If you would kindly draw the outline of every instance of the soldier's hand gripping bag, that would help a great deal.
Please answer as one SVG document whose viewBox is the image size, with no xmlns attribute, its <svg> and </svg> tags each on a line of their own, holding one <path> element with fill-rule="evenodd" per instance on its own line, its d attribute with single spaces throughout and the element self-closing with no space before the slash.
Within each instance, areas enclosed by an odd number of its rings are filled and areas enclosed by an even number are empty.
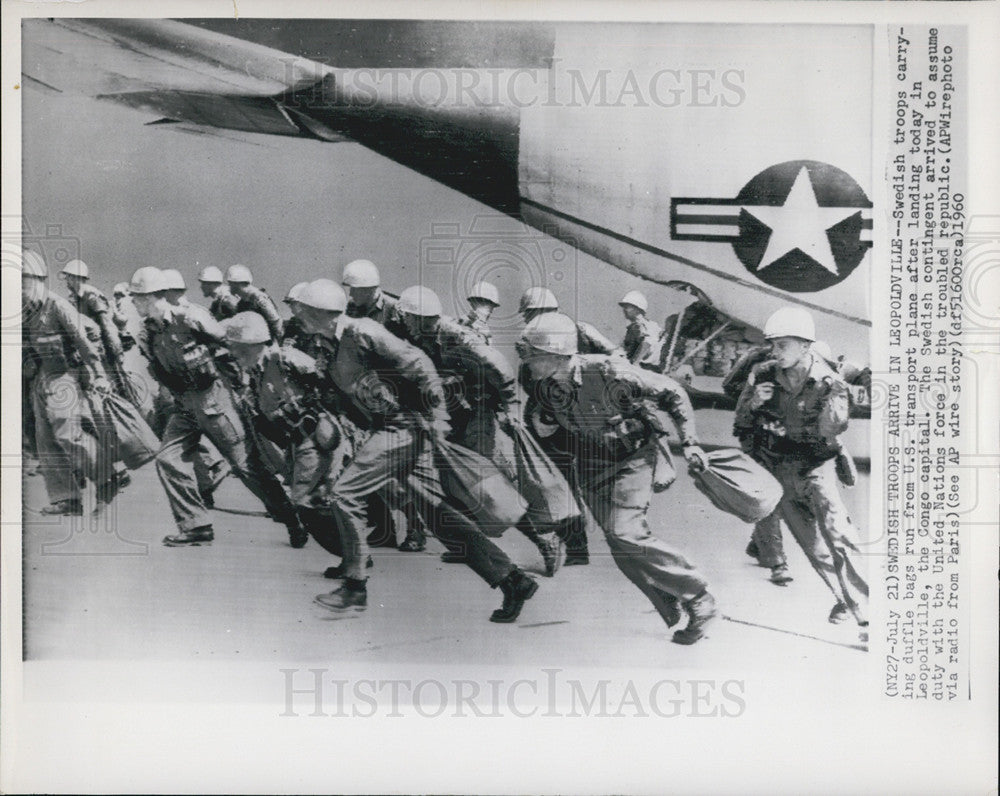
<svg viewBox="0 0 1000 796">
<path fill-rule="evenodd" d="M 113 437 L 117 456 L 129 470 L 135 470 L 155 457 L 160 448 L 160 441 L 133 404 L 113 392 L 104 395 L 91 397 L 92 402 L 102 404 L 103 412 L 94 414 L 103 414 Z"/>
<path fill-rule="evenodd" d="M 526 502 L 506 476 L 490 461 L 476 452 L 436 436 L 433 443 L 435 448 L 435 462 L 440 471 L 441 482 L 445 493 L 467 511 L 479 527 L 490 536 L 498 537 L 523 517 L 527 509 Z"/>
<path fill-rule="evenodd" d="M 835 460 L 835 470 L 839 480 L 846 486 L 854 486 L 857 481 L 857 469 L 853 458 L 846 448 L 842 447 L 838 453 Z"/>
<path fill-rule="evenodd" d="M 529 515 L 533 522 L 544 524 L 560 523 L 580 515 L 579 505 L 566 479 L 529 431 L 521 423 L 512 423 L 510 430 L 513 444 L 518 486 L 529 507 Z"/>
<path fill-rule="evenodd" d="M 706 467 L 702 470 L 690 470 L 696 486 L 717 508 L 738 517 L 746 523 L 754 523 L 771 514 L 777 506 L 784 492 L 778 481 L 760 465 L 741 451 L 734 449 L 720 449 L 706 454 Z"/>
</svg>

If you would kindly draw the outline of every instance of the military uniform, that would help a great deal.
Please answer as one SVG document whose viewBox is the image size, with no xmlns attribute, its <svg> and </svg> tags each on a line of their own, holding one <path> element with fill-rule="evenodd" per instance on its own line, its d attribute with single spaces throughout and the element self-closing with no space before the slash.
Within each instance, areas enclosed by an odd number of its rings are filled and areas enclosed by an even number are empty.
<svg viewBox="0 0 1000 796">
<path fill-rule="evenodd" d="M 239 300 L 230 290 L 227 285 L 219 285 L 214 294 L 210 306 L 210 312 L 215 320 L 220 321 L 224 320 L 233 316 L 238 312 L 237 308 Z"/>
<path fill-rule="evenodd" d="M 644 315 L 638 315 L 627 327 L 623 345 L 624 352 L 629 362 L 649 370 L 658 371 L 660 363 L 663 329 L 656 322 L 651 320 Z"/>
<path fill-rule="evenodd" d="M 84 389 L 96 379 L 105 377 L 98 345 L 86 335 L 84 318 L 64 299 L 46 290 L 45 298 L 26 307 L 24 312 L 23 339 L 37 370 L 31 384 L 32 411 L 35 419 L 35 439 L 42 473 L 52 504 L 78 500 L 79 477 L 99 485 L 112 474 L 103 472 L 108 467 L 95 434 L 96 426 Z"/>
<path fill-rule="evenodd" d="M 369 537 L 369 543 L 377 546 L 396 547 L 397 527 L 390 509 L 394 507 L 403 512 L 407 522 L 407 542 L 412 544 L 413 549 L 422 548 L 426 532 L 424 520 L 411 502 L 399 506 L 398 500 L 406 500 L 406 491 L 396 490 L 394 494 L 381 492 L 373 493 L 369 498 L 367 512 L 374 529 Z M 380 324 L 397 337 L 405 337 L 406 331 L 398 311 L 397 300 L 387 295 L 380 288 L 376 299 L 369 307 L 362 308 L 349 302 L 346 315 L 351 318 L 367 318 Z"/>
<path fill-rule="evenodd" d="M 751 442 L 754 457 L 768 468 L 785 488 L 779 509 L 789 528 L 813 567 L 836 597 L 838 604 L 846 606 L 860 624 L 867 624 L 868 584 L 853 560 L 858 553 L 856 531 L 840 496 L 834 462 L 839 451 L 838 437 L 848 426 L 849 403 L 846 385 L 818 355 L 809 352 L 799 381 L 795 382 L 773 361 L 766 361 L 754 367 L 751 380 L 744 389 L 737 406 L 734 428 L 737 437 Z M 754 384 L 774 383 L 773 397 L 757 408 L 753 408 Z"/>
<path fill-rule="evenodd" d="M 299 318 L 291 317 L 284 325 L 283 335 L 281 342 L 282 347 L 296 349 L 310 356 L 315 356 L 317 349 L 317 337 L 307 331 Z"/>
<path fill-rule="evenodd" d="M 264 351 L 260 364 L 249 372 L 250 386 L 249 393 L 254 402 L 254 433 L 281 449 L 286 457 L 286 466 L 282 474 L 289 487 L 291 500 L 304 526 L 329 553 L 342 555 L 340 536 L 330 508 L 329 496 L 331 487 L 351 458 L 357 434 L 354 428 L 322 407 L 319 392 L 319 377 L 316 360 L 299 350 L 271 345 Z M 316 429 L 321 416 L 337 430 L 332 438 L 317 439 Z"/>
<path fill-rule="evenodd" d="M 281 317 L 275 303 L 264 290 L 251 284 L 244 286 L 237 298 L 236 312 L 256 312 L 264 318 L 268 326 L 273 341 L 278 342 L 283 339 L 284 322 Z"/>
<path fill-rule="evenodd" d="M 484 342 L 488 345 L 492 345 L 492 331 L 488 323 L 477 316 L 474 312 L 470 312 L 467 316 L 456 321 L 457 324 L 474 331 L 481 336 Z"/>
<path fill-rule="evenodd" d="M 535 390 L 540 409 L 552 419 L 553 433 L 560 429 L 568 435 L 581 492 L 597 523 L 602 527 L 617 566 L 640 589 L 670 626 L 679 621 L 677 603 L 694 599 L 706 593 L 707 580 L 683 555 L 651 532 L 646 519 L 653 488 L 653 470 L 657 455 L 657 430 L 652 419 L 652 402 L 671 415 L 685 445 L 696 444 L 692 405 L 683 389 L 671 378 L 636 368 L 621 359 L 604 355 L 579 355 L 572 358 L 568 378 L 546 378 Z"/>
<path fill-rule="evenodd" d="M 417 348 L 391 334 L 382 325 L 368 318 L 354 319 L 342 318 L 336 340 L 324 340 L 330 349 L 323 361 L 326 376 L 345 401 L 345 410 L 359 418 L 363 427 L 373 429 L 330 490 L 329 501 L 340 516 L 345 574 L 350 581 L 363 582 L 363 568 L 368 552 L 366 510 L 368 495 L 381 490 L 401 489 L 410 494 L 400 499 L 400 505 L 415 499 L 419 510 L 439 538 L 450 548 L 465 550 L 467 564 L 489 584 L 496 587 L 516 569 L 505 554 L 462 513 L 448 502 L 433 461 L 433 450 L 428 425 L 446 423 L 445 399 L 440 379 L 429 358 Z"/>
<path fill-rule="evenodd" d="M 757 559 L 761 566 L 773 569 L 787 566 L 787 560 L 783 546 L 783 536 L 780 521 L 780 512 L 778 508 L 774 512 L 756 523 L 747 552 Z M 742 356 L 723 380 L 722 385 L 723 392 L 731 398 L 738 400 L 747 384 L 752 382 L 751 377 L 754 367 L 772 358 L 770 346 L 758 346 Z M 741 440 L 742 446 L 752 457 L 757 449 L 749 435 Z"/>
<path fill-rule="evenodd" d="M 126 345 L 135 345 L 135 339 L 125 333 L 127 322 L 125 316 L 115 311 L 107 297 L 95 287 L 86 283 L 82 283 L 78 293 L 70 292 L 70 300 L 81 315 L 96 324 L 99 334 L 99 342 L 103 351 L 105 367 L 112 379 L 117 392 L 137 407 L 141 407 L 142 399 L 124 366 L 124 357 Z"/>
<path fill-rule="evenodd" d="M 347 315 L 351 318 L 367 318 L 375 321 L 385 327 L 396 336 L 401 336 L 405 333 L 397 306 L 397 300 L 380 291 L 378 297 L 369 307 L 360 308 L 352 304 L 348 304 Z"/>
<path fill-rule="evenodd" d="M 432 334 L 420 336 L 414 343 L 430 357 L 445 385 L 446 403 L 452 423 L 452 439 L 491 460 L 516 484 L 518 479 L 512 439 L 499 428 L 499 414 L 515 415 L 512 405 L 516 400 L 515 377 L 513 370 L 503 355 L 484 341 L 478 334 L 450 318 L 440 317 Z M 529 503 L 528 515 L 515 526 L 538 547 L 552 573 L 557 565 L 558 548 L 554 538 L 547 536 L 556 529 L 532 521 L 533 506 Z"/>
<path fill-rule="evenodd" d="M 591 324 L 581 321 L 576 321 L 578 337 L 578 353 L 583 354 L 596 354 L 624 356 L 623 350 L 600 332 Z"/>
<path fill-rule="evenodd" d="M 294 510 L 281 486 L 272 474 L 265 471 L 247 437 L 230 389 L 220 376 L 214 357 L 224 340 L 224 331 L 203 307 L 193 304 L 169 307 L 162 321 L 151 325 L 148 344 L 154 376 L 174 394 L 176 405 L 167 422 L 162 447 L 156 459 L 157 472 L 168 496 L 176 523 L 182 533 L 211 524 L 191 463 L 203 435 L 210 439 L 240 479 L 264 504 L 272 518 L 288 525 L 295 525 Z"/>
</svg>

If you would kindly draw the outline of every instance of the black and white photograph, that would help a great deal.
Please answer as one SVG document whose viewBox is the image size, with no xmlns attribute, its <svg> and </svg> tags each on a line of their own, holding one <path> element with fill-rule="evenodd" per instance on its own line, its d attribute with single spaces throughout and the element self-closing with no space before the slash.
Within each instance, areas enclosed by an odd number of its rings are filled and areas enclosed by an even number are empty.
<svg viewBox="0 0 1000 796">
<path fill-rule="evenodd" d="M 179 3 L 164 10 L 58 4 L 5 15 L 4 35 L 21 49 L 3 90 L 20 111 L 4 154 L 4 582 L 4 666 L 8 676 L 6 792 L 942 792 L 950 780 L 894 730 L 924 702 L 917 725 L 963 728 L 949 741 L 956 794 L 995 787 L 995 684 L 971 674 L 996 656 L 995 598 L 975 617 L 974 543 L 996 556 L 995 409 L 972 411 L 996 386 L 998 217 L 971 185 L 996 164 L 975 160 L 973 33 L 936 3 L 906 21 L 692 14 L 669 21 L 583 20 L 538 8 L 418 20 L 415 7 L 280 7 Z M 19 203 L 5 188 L 20 168 Z"/>
</svg>

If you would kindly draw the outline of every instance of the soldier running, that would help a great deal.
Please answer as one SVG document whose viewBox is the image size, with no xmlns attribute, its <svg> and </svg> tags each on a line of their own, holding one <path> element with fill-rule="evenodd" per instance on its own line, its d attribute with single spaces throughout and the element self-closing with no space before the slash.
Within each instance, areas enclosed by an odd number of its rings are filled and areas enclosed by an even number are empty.
<svg viewBox="0 0 1000 796">
<path fill-rule="evenodd" d="M 492 331 L 489 325 L 489 321 L 494 312 L 500 305 L 498 289 L 492 284 L 484 281 L 475 284 L 467 297 L 470 307 L 469 313 L 463 318 L 456 322 L 460 325 L 472 329 L 482 336 L 487 345 L 492 343 Z"/>
<path fill-rule="evenodd" d="M 344 583 L 340 589 L 316 597 L 317 603 L 333 612 L 364 610 L 367 604 L 366 571 L 368 525 L 365 516 L 368 495 L 379 490 L 402 489 L 412 493 L 400 502 L 415 501 L 434 532 L 448 546 L 466 549 L 466 563 L 492 587 L 499 587 L 504 594 L 503 606 L 492 613 L 491 622 L 513 622 L 538 587 L 444 494 L 434 462 L 434 437 L 445 437 L 450 431 L 442 385 L 431 361 L 415 347 L 391 334 L 380 324 L 368 318 L 346 318 L 347 298 L 342 288 L 329 280 L 316 280 L 298 298 L 305 309 L 302 316 L 308 330 L 323 336 L 328 351 L 324 368 L 330 384 L 345 400 L 345 408 L 373 431 L 329 491 L 330 501 L 340 516 L 344 561 Z"/>
<path fill-rule="evenodd" d="M 671 415 L 682 440 L 685 458 L 693 467 L 704 466 L 704 454 L 698 446 L 691 405 L 684 390 L 671 378 L 637 368 L 620 358 L 606 355 L 580 355 L 577 346 L 578 336 L 575 321 L 560 313 L 549 313 L 537 318 L 526 327 L 519 350 L 529 373 L 532 393 L 557 426 L 570 434 L 575 452 L 574 461 L 585 502 L 602 528 L 617 566 L 647 597 L 670 628 L 678 624 L 686 613 L 688 624 L 673 634 L 673 642 L 691 645 L 705 636 L 705 628 L 716 615 L 715 602 L 707 590 L 707 580 L 682 554 L 651 533 L 646 518 L 652 494 L 657 444 L 650 404 L 655 403 Z"/>
<path fill-rule="evenodd" d="M 143 402 L 125 368 L 124 359 L 125 351 L 134 346 L 136 339 L 126 331 L 127 319 L 112 306 L 108 298 L 89 282 L 89 268 L 82 260 L 74 259 L 67 263 L 60 274 L 66 283 L 71 302 L 76 310 L 96 324 L 99 330 L 101 346 L 103 350 L 106 370 L 119 394 L 138 408 Z"/>
<path fill-rule="evenodd" d="M 234 296 L 237 300 L 235 311 L 242 312 L 253 311 L 264 317 L 268 325 L 272 339 L 280 342 L 283 338 L 283 322 L 274 302 L 264 290 L 253 285 L 253 277 L 251 271 L 246 266 L 237 264 L 229 267 L 226 273 L 226 280 Z"/>
<path fill-rule="evenodd" d="M 198 545 L 211 542 L 214 537 L 211 521 L 199 490 L 192 461 L 202 437 L 210 439 L 246 487 L 262 501 L 273 519 L 286 525 L 292 538 L 299 532 L 299 524 L 290 501 L 275 477 L 266 471 L 249 441 L 230 388 L 222 378 L 217 358 L 223 353 L 225 332 L 204 307 L 194 304 L 171 305 L 166 299 L 162 272 L 146 266 L 134 274 L 130 286 L 138 311 L 148 318 L 146 346 L 155 378 L 171 392 L 176 404 L 167 421 L 162 447 L 156 458 L 157 472 L 167 494 L 180 533 L 163 538 L 166 546 Z"/>
<path fill-rule="evenodd" d="M 783 587 L 794 580 L 789 573 L 784 549 L 780 515 L 780 510 L 776 508 L 774 512 L 756 523 L 746 550 L 746 554 L 771 571 L 770 582 Z M 755 366 L 772 358 L 772 351 L 770 343 L 750 349 L 738 360 L 722 382 L 722 389 L 725 394 L 737 401 L 746 386 L 751 380 L 751 374 Z M 740 439 L 741 447 L 753 457 L 758 447 L 752 439 Z"/>
<path fill-rule="evenodd" d="M 849 406 L 847 385 L 812 349 L 816 327 L 809 311 L 789 306 L 775 312 L 766 322 L 764 333 L 773 346 L 773 359 L 756 365 L 737 405 L 733 431 L 754 456 L 772 472 L 785 489 L 778 507 L 793 536 L 836 600 L 828 618 L 834 625 L 845 621 L 852 615 L 860 627 L 867 627 L 868 583 L 853 561 L 858 552 L 856 530 L 839 494 L 836 460 L 841 448 L 839 437 L 848 427 Z"/>
<path fill-rule="evenodd" d="M 422 286 L 414 286 L 402 291 L 397 306 L 407 333 L 406 339 L 429 356 L 444 383 L 452 430 L 451 439 L 493 461 L 513 482 L 517 483 L 517 473 L 513 458 L 513 443 L 508 435 L 513 423 L 520 423 L 514 371 L 502 354 L 487 343 L 474 331 L 443 315 L 439 298 L 433 291 Z M 551 577 L 559 567 L 561 549 L 555 528 L 533 523 L 530 512 L 514 526 L 534 543 L 543 558 L 546 575 Z M 447 563 L 465 562 L 464 550 L 450 550 L 441 557 Z"/>
<path fill-rule="evenodd" d="M 239 300 L 223 282 L 223 275 L 220 269 L 214 266 L 208 266 L 202 270 L 199 276 L 199 282 L 203 297 L 210 300 L 210 313 L 218 321 L 222 321 L 236 314 Z"/>
<path fill-rule="evenodd" d="M 25 249 L 22 256 L 23 341 L 36 369 L 30 388 L 40 469 L 51 503 L 41 510 L 43 514 L 89 515 L 97 508 L 97 488 L 112 474 L 102 472 L 109 464 L 93 431 L 97 427 L 84 391 L 108 392 L 111 388 L 102 365 L 99 347 L 85 334 L 83 318 L 68 301 L 49 291 L 46 285 L 48 270 L 42 255 Z"/>
</svg>

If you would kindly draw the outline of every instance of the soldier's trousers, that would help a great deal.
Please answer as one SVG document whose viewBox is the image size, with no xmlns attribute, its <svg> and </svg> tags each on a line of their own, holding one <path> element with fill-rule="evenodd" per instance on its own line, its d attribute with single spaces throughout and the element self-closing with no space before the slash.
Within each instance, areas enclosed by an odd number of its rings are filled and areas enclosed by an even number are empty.
<svg viewBox="0 0 1000 796">
<path fill-rule="evenodd" d="M 98 440 L 86 427 L 95 428 L 89 403 L 76 376 L 68 372 L 59 374 L 41 372 L 35 377 L 31 392 L 32 407 L 35 421 L 35 438 L 39 465 L 50 499 L 53 503 L 78 497 L 78 484 L 81 476 L 96 483 L 100 480 L 98 456 Z"/>
<path fill-rule="evenodd" d="M 814 568 L 838 600 L 845 603 L 859 622 L 867 622 L 868 584 L 853 560 L 858 554 L 856 531 L 840 495 L 834 459 L 822 463 L 793 457 L 783 457 L 773 464 L 772 471 L 785 490 L 779 508 L 791 532 Z"/>
<path fill-rule="evenodd" d="M 343 556 L 343 548 L 340 527 L 340 517 L 333 504 L 331 496 L 333 485 L 344 470 L 352 455 L 353 447 L 348 436 L 342 433 L 340 444 L 331 450 L 324 450 L 311 438 L 294 445 L 291 451 L 291 470 L 288 481 L 292 501 L 304 526 L 319 545 L 332 555 Z"/>
<path fill-rule="evenodd" d="M 776 509 L 774 512 L 756 523 L 751 537 L 758 550 L 758 560 L 761 566 L 770 568 L 786 564 L 786 558 L 783 547 L 783 540 L 780 515 L 780 510 Z"/>
<path fill-rule="evenodd" d="M 651 442 L 623 460 L 617 462 L 590 458 L 577 462 L 583 497 L 594 517 L 603 530 L 614 559 L 623 574 L 638 587 L 665 619 L 669 616 L 668 600 L 663 599 L 665 594 L 683 602 L 702 593 L 707 587 L 707 580 L 683 555 L 651 532 L 648 525 L 647 515 L 652 495 L 654 465 L 658 454 L 655 442 Z"/>
<path fill-rule="evenodd" d="M 514 568 L 509 558 L 471 520 L 448 502 L 434 464 L 432 443 L 426 432 L 402 426 L 391 426 L 374 432 L 356 452 L 354 458 L 332 486 L 331 501 L 340 515 L 345 573 L 349 578 L 362 579 L 368 553 L 366 511 L 368 496 L 377 491 L 400 489 L 406 494 L 394 498 L 399 506 L 411 501 L 435 534 L 450 549 L 464 551 L 467 565 L 492 586 L 499 584 Z"/>
<path fill-rule="evenodd" d="M 175 409 L 169 416 L 162 440 L 162 447 L 156 458 L 156 470 L 168 497 L 173 515 L 179 529 L 184 531 L 210 524 L 211 520 L 198 489 L 199 485 L 195 475 L 195 459 L 200 456 L 199 443 L 204 435 L 211 441 L 246 487 L 262 501 L 271 517 L 278 522 L 290 521 L 295 511 L 277 479 L 263 467 L 250 445 L 228 388 L 218 380 L 206 391 L 185 393 L 179 398 Z"/>
</svg>

